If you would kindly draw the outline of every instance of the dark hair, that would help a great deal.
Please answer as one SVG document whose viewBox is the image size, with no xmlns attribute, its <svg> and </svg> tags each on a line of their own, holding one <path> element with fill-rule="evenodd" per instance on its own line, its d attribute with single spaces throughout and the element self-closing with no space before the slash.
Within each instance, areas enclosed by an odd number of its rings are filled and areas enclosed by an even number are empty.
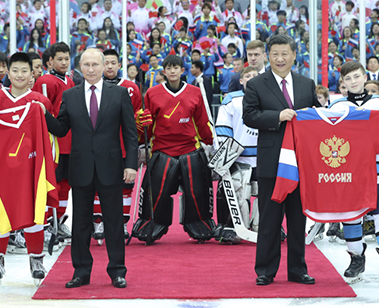
<svg viewBox="0 0 379 308">
<path fill-rule="evenodd" d="M 193 65 L 197 68 L 199 68 L 202 73 L 204 69 L 204 65 L 202 61 L 200 60 L 195 60 L 197 61 L 193 61 L 192 64 Z"/>
<path fill-rule="evenodd" d="M 23 52 L 16 52 L 10 57 L 9 62 L 9 68 L 11 67 L 14 62 L 19 62 L 28 63 L 29 67 L 31 71 L 33 70 L 32 63 L 32 61 L 28 55 L 29 54 L 27 54 Z"/>
<path fill-rule="evenodd" d="M 212 6 L 208 3 L 204 3 L 202 7 L 201 11 L 206 7 L 208 7 L 212 12 Z"/>
<path fill-rule="evenodd" d="M 366 62 L 367 62 L 368 65 L 369 60 L 374 59 L 376 59 L 379 64 L 379 58 L 375 56 L 371 56 L 369 57 L 368 57 Z"/>
<path fill-rule="evenodd" d="M 110 19 L 112 23 L 110 27 L 109 32 L 107 35 L 107 39 L 116 40 L 118 39 L 116 35 L 116 32 L 115 31 L 113 22 L 110 17 L 106 17 L 103 22 L 103 25 L 101 29 L 102 29 L 106 31 L 105 25 L 105 21 L 106 19 Z"/>
<path fill-rule="evenodd" d="M 308 21 L 309 17 L 309 13 L 308 8 L 306 5 L 302 5 L 299 9 L 304 8 L 305 9 L 305 13 L 304 15 Z"/>
<path fill-rule="evenodd" d="M 104 56 L 116 56 L 118 60 L 118 62 L 120 57 L 118 53 L 115 49 L 108 49 L 103 51 Z"/>
<path fill-rule="evenodd" d="M 359 69 L 361 70 L 364 75 L 365 73 L 365 69 L 361 63 L 354 61 L 349 61 L 342 65 L 341 70 L 341 77 L 343 78 L 348 74 L 351 72 L 355 71 Z"/>
<path fill-rule="evenodd" d="M 235 30 L 238 30 L 239 29 L 238 25 L 234 22 L 231 22 L 227 24 L 225 33 L 228 34 L 228 29 L 230 25 L 234 25 L 235 26 Z"/>
<path fill-rule="evenodd" d="M 241 58 L 236 57 L 236 58 L 233 59 L 233 62 L 238 61 L 242 61 L 240 62 L 244 63 L 244 60 Z"/>
<path fill-rule="evenodd" d="M 70 49 L 68 45 L 66 43 L 62 42 L 55 42 L 50 48 L 50 55 L 54 60 L 54 58 L 57 53 L 57 52 L 70 53 Z"/>
<path fill-rule="evenodd" d="M 373 31 L 372 31 L 374 26 L 377 25 L 379 26 L 379 23 L 376 22 L 372 24 L 370 28 L 370 31 L 368 37 L 370 38 L 374 36 Z"/>
<path fill-rule="evenodd" d="M 132 64 L 128 64 L 127 67 L 127 71 L 130 67 L 135 66 L 138 72 L 138 68 L 136 64 L 130 63 Z"/>
<path fill-rule="evenodd" d="M 296 43 L 294 39 L 290 36 L 285 34 L 278 34 L 273 36 L 268 40 L 267 47 L 268 52 L 270 52 L 272 46 L 275 45 L 287 45 L 287 43 L 290 47 L 292 52 L 295 52 L 296 50 Z"/>
<path fill-rule="evenodd" d="M 237 49 L 237 45 L 236 47 L 235 43 L 229 43 L 227 46 L 227 48 L 232 47 L 232 48 Z"/>
<path fill-rule="evenodd" d="M 192 51 L 192 55 L 194 53 L 199 53 L 197 54 L 201 55 L 201 52 L 197 49 L 193 49 Z"/>
<path fill-rule="evenodd" d="M 286 30 L 284 26 L 283 25 L 279 25 L 275 31 L 274 31 L 273 35 L 278 35 L 279 33 L 279 29 L 282 28 L 285 30 Z"/>
<path fill-rule="evenodd" d="M 35 52 L 31 52 L 27 53 L 27 54 L 32 62 L 34 60 L 37 59 L 41 60 L 41 57 Z"/>
<path fill-rule="evenodd" d="M 153 54 L 149 56 L 149 62 L 150 60 L 150 59 L 154 57 L 158 59 L 157 55 Z"/>
<path fill-rule="evenodd" d="M 156 27 L 152 28 L 150 33 L 151 33 L 150 37 L 149 38 L 149 45 L 152 50 L 154 43 L 158 43 L 157 42 L 160 44 L 161 38 L 160 30 Z M 158 31 L 159 34 L 158 39 L 159 40 L 155 41 L 154 40 L 152 36 L 152 33 L 154 30 Z"/>
<path fill-rule="evenodd" d="M 158 9 L 158 15 L 162 14 L 163 10 L 163 8 L 166 6 L 160 6 Z"/>
<path fill-rule="evenodd" d="M 352 1 L 347 1 L 345 5 L 351 5 L 352 7 L 353 9 L 355 5 Z"/>
<path fill-rule="evenodd" d="M 88 11 L 89 13 L 92 9 L 92 5 L 88 2 L 84 2 L 83 1 L 82 6 L 85 4 L 87 4 Z"/>
<path fill-rule="evenodd" d="M 80 60 L 82 52 L 79 53 L 79 54 L 75 56 L 74 61 L 74 68 L 80 67 Z"/>
<path fill-rule="evenodd" d="M 354 23 L 354 24 L 357 28 L 358 29 L 359 29 L 358 24 L 359 26 L 359 22 L 358 19 L 354 18 L 352 19 L 351 19 Z"/>
<path fill-rule="evenodd" d="M 344 58 L 340 55 L 336 54 L 333 59 L 337 57 L 339 60 L 340 58 L 340 60 L 343 65 L 344 61 Z"/>
<path fill-rule="evenodd" d="M 8 69 L 9 66 L 8 65 L 8 59 L 7 55 L 3 52 L 0 51 L 0 63 L 6 63 Z"/>
<path fill-rule="evenodd" d="M 40 30 L 36 28 L 35 28 L 31 31 L 29 41 L 29 47 L 32 47 L 33 45 L 33 41 L 34 41 L 33 37 L 33 33 L 36 31 L 37 31 L 39 35 L 38 42 L 38 47 L 45 47 L 43 43 L 42 36 Z"/>
<path fill-rule="evenodd" d="M 49 61 L 51 54 L 51 47 L 48 47 L 42 54 L 42 60 L 43 66 L 47 69 L 48 69 L 47 62 Z"/>
<path fill-rule="evenodd" d="M 169 55 L 167 56 L 166 56 L 162 64 L 163 68 L 165 69 L 168 65 L 172 65 L 174 66 L 179 65 L 182 69 L 184 65 L 183 62 L 183 61 L 179 56 L 175 55 Z"/>
<path fill-rule="evenodd" d="M 376 13 L 378 16 L 379 14 L 379 9 L 376 8 L 371 11 L 377 12 Z"/>
<path fill-rule="evenodd" d="M 4 34 L 6 30 L 8 30 L 6 29 L 10 27 L 10 23 L 9 22 L 5 23 L 5 24 L 3 28 L 3 29 Z"/>
</svg>

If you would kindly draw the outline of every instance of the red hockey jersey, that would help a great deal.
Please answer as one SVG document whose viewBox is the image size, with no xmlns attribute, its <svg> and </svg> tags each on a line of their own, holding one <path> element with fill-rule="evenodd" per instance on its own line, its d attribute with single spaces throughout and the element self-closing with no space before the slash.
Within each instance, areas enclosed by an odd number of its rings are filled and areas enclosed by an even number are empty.
<svg viewBox="0 0 379 308">
<path fill-rule="evenodd" d="M 287 124 L 279 159 L 279 163 L 275 188 L 271 199 L 280 203 L 299 185 L 303 211 L 305 215 L 318 222 L 330 222 L 351 221 L 361 217 L 377 207 L 377 184 L 376 155 L 379 151 L 379 111 L 358 110 L 353 107 L 343 110 L 335 110 L 319 108 L 315 109 L 299 110 L 293 120 Z"/>
<path fill-rule="evenodd" d="M 171 92 L 167 87 L 165 83 L 149 88 L 145 97 L 146 108 L 150 110 L 153 117 L 153 124 L 151 142 L 152 151 L 160 151 L 172 156 L 178 156 L 186 154 L 195 150 L 201 146 L 200 141 L 206 144 L 212 144 L 213 140 L 212 133 L 201 93 L 199 88 L 185 83 L 183 87 L 176 93 Z"/>
<path fill-rule="evenodd" d="M 46 74 L 38 78 L 32 90 L 43 94 L 42 84 L 46 84 L 47 92 L 47 96 L 50 100 L 52 104 L 52 113 L 51 113 L 54 117 L 58 116 L 62 100 L 62 95 L 64 91 L 69 89 L 75 86 L 74 82 L 70 78 L 66 76 L 64 80 L 54 75 L 50 74 Z M 60 153 L 65 154 L 69 154 L 71 150 L 71 131 L 63 138 L 58 138 Z"/>
<path fill-rule="evenodd" d="M 121 78 L 120 82 L 117 85 L 124 87 L 128 89 L 128 92 L 132 102 L 134 113 L 136 113 L 142 106 L 142 100 L 140 91 L 138 87 L 134 82 Z"/>
<path fill-rule="evenodd" d="M 35 91 L 31 91 L 30 89 L 22 95 L 21 95 L 17 97 L 13 97 L 9 91 L 4 87 L 0 90 L 0 110 L 5 109 L 12 108 L 17 106 L 21 106 L 25 105 L 30 102 L 34 101 L 38 101 L 44 104 L 47 110 L 51 113 L 52 111 L 52 105 L 49 99 L 44 96 L 40 93 Z"/>
<path fill-rule="evenodd" d="M 1 172 L 0 183 L 0 233 L 4 234 L 10 231 L 29 227 L 35 224 L 44 224 L 46 204 L 50 206 L 57 207 L 59 203 L 58 194 L 56 187 L 55 170 L 47 128 L 44 115 L 39 105 L 31 103 L 0 111 L 0 158 L 0 168 Z"/>
</svg>

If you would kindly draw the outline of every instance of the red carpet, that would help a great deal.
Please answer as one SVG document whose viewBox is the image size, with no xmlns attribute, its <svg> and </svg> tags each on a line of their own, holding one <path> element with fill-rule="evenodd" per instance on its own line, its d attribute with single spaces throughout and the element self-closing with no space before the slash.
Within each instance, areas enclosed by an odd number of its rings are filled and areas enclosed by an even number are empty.
<svg viewBox="0 0 379 308">
<path fill-rule="evenodd" d="M 279 271 L 274 283 L 268 286 L 259 287 L 255 285 L 254 261 L 256 245 L 248 242 L 243 242 L 238 245 L 222 245 L 213 240 L 200 245 L 190 239 L 179 224 L 176 212 L 176 222 L 170 227 L 169 232 L 153 245 L 149 247 L 134 238 L 126 249 L 126 265 L 128 269 L 126 277 L 128 284 L 127 289 L 117 289 L 112 286 L 110 279 L 106 273 L 107 257 L 105 244 L 101 247 L 94 244 L 91 249 L 94 258 L 94 262 L 90 285 L 85 286 L 75 289 L 66 289 L 64 284 L 72 278 L 73 270 L 70 257 L 70 245 L 65 249 L 32 299 L 134 299 L 138 298 L 147 299 L 208 299 L 231 298 L 290 298 L 313 297 L 356 297 L 355 293 L 344 281 L 331 264 L 313 244 L 307 247 L 306 258 L 310 275 L 315 277 L 316 285 L 304 285 L 288 282 L 286 275 L 286 241 L 282 246 L 282 260 Z"/>
</svg>

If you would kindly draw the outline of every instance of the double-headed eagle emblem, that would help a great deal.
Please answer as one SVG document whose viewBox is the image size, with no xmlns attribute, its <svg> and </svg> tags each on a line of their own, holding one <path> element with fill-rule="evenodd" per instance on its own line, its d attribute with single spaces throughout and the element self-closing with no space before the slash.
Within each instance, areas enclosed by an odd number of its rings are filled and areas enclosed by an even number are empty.
<svg viewBox="0 0 379 308">
<path fill-rule="evenodd" d="M 349 154 L 350 150 L 350 145 L 348 141 L 346 141 L 342 138 L 338 138 L 335 136 L 325 140 L 325 143 L 323 142 L 320 143 L 320 152 L 322 156 L 322 160 L 329 166 L 333 168 L 337 168 L 347 161 L 345 157 Z"/>
</svg>

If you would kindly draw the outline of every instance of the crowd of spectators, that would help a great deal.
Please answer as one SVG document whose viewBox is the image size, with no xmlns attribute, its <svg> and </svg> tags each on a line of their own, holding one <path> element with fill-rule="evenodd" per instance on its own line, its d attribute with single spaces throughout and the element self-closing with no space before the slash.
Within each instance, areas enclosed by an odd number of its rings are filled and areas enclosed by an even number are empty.
<svg viewBox="0 0 379 308">
<path fill-rule="evenodd" d="M 232 74 L 238 72 L 242 67 L 233 67 L 233 61 L 241 59 L 245 62 L 246 46 L 250 40 L 250 6 L 243 11 L 239 2 L 232 0 L 181 0 L 128 0 L 127 15 L 127 33 L 122 34 L 122 0 L 88 0 L 80 5 L 74 0 L 70 0 L 70 28 L 71 68 L 75 70 L 75 57 L 87 48 L 115 49 L 123 56 L 121 37 L 127 37 L 128 79 L 133 80 L 139 79 L 135 72 L 141 69 L 145 72 L 143 83 L 144 87 L 151 87 L 162 81 L 158 72 L 162 70 L 162 61 L 169 54 L 178 54 L 183 58 L 185 65 L 184 79 L 191 84 L 195 78 L 191 73 L 192 60 L 201 60 L 204 65 L 204 75 L 213 79 L 214 93 L 226 93 L 228 83 Z M 265 43 L 275 34 L 286 33 L 295 39 L 298 47 L 296 60 L 292 69 L 309 77 L 309 14 L 307 6 L 291 0 L 260 0 L 256 6 L 256 38 Z M 334 0 L 329 7 L 329 61 L 328 78 L 330 91 L 338 91 L 340 66 L 347 61 L 359 61 L 359 30 L 362 26 L 359 22 L 357 1 L 348 1 Z M 26 52 L 35 52 L 42 56 L 43 52 L 50 46 L 50 14 L 49 1 L 37 0 L 17 0 L 17 49 Z M 366 55 L 367 59 L 377 59 L 379 51 L 379 1 L 367 0 L 366 7 Z M 9 1 L 0 2 L 0 50 L 9 56 Z M 321 61 L 321 21 L 318 23 L 318 59 Z M 318 83 L 321 83 L 321 62 L 318 67 L 319 74 Z M 55 22 L 58 26 L 58 12 Z"/>
</svg>

